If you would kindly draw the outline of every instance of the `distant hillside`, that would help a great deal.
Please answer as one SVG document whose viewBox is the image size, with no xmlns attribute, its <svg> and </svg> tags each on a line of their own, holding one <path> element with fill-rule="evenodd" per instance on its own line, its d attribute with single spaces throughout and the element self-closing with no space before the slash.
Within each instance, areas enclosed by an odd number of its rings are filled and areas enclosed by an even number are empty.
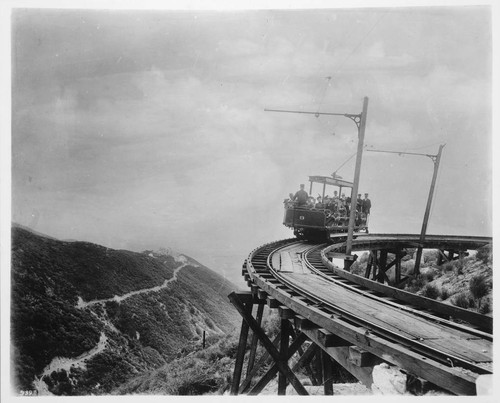
<svg viewBox="0 0 500 403">
<path fill-rule="evenodd" d="M 91 243 L 60 241 L 14 225 L 12 230 L 12 281 L 11 330 L 14 379 L 18 390 L 34 390 L 61 395 L 104 394 L 134 376 L 162 365 L 200 343 L 204 330 L 208 336 L 230 334 L 240 322 L 239 316 L 227 300 L 227 295 L 236 287 L 222 277 L 185 255 L 170 255 L 167 251 L 138 253 L 122 250 L 115 250 Z"/>
</svg>

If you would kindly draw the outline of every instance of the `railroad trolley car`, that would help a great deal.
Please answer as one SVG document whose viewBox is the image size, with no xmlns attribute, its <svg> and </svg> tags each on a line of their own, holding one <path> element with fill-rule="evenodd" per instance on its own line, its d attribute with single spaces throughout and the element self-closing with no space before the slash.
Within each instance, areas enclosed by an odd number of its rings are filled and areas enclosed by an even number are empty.
<svg viewBox="0 0 500 403">
<path fill-rule="evenodd" d="M 293 228 L 295 236 L 300 239 L 317 240 L 322 240 L 329 239 L 331 233 L 347 233 L 349 224 L 350 206 L 350 199 L 357 196 L 352 194 L 353 183 L 343 180 L 339 177 L 317 176 L 309 176 L 309 199 L 307 203 L 299 206 L 297 201 L 293 201 L 293 196 L 291 193 L 289 199 L 284 200 L 284 206 L 285 210 L 283 224 L 289 228 Z M 368 233 L 367 215 L 357 209 L 355 217 L 355 222 L 354 231 Z M 319 193 L 317 198 L 312 197 L 314 187 L 322 186 L 322 193 Z M 334 198 L 334 191 L 337 191 L 338 197 Z M 342 197 L 344 192 L 347 194 L 344 200 Z"/>
</svg>

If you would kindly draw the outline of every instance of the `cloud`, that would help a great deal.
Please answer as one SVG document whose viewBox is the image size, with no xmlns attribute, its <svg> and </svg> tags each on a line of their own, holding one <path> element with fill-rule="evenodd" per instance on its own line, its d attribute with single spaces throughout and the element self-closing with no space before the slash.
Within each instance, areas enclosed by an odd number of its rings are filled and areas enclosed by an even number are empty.
<svg viewBox="0 0 500 403">
<path fill-rule="evenodd" d="M 471 214 L 466 223 L 479 232 L 492 231 L 488 219 L 490 186 L 491 110 L 487 11 L 474 9 L 462 15 L 453 10 L 434 13 L 430 10 L 392 10 L 388 13 L 378 10 L 255 11 L 238 13 L 196 12 L 127 12 L 34 10 L 16 13 L 13 35 L 18 52 L 14 56 L 13 151 L 13 218 L 25 225 L 37 217 L 38 229 L 59 237 L 91 240 L 115 247 L 145 248 L 161 246 L 207 255 L 237 242 L 233 249 L 244 254 L 260 243 L 291 235 L 282 225 L 282 200 L 310 175 L 330 175 L 356 152 L 357 127 L 346 117 L 263 112 L 265 108 L 348 113 L 360 113 L 364 96 L 370 96 L 365 142 L 381 148 L 435 153 L 439 143 L 446 142 L 434 210 L 436 228 L 446 230 L 454 215 Z M 380 230 L 418 231 L 432 172 L 432 162 L 424 157 L 402 157 L 364 153 L 360 189 L 369 192 L 374 203 L 373 225 Z M 338 173 L 351 181 L 355 165 L 352 158 Z M 474 198 L 463 198 L 464 189 L 475 189 Z M 477 200 L 485 205 L 478 210 Z"/>
</svg>

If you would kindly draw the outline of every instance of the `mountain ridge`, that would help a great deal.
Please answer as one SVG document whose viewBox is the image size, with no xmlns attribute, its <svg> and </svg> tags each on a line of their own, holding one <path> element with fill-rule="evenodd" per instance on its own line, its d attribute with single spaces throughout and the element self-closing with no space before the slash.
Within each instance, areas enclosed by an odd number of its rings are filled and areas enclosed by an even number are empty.
<svg viewBox="0 0 500 403">
<path fill-rule="evenodd" d="M 225 297 L 236 287 L 226 279 L 185 255 L 173 255 L 152 251 L 136 252 L 116 250 L 92 243 L 77 241 L 61 241 L 32 232 L 14 224 L 12 229 L 11 328 L 11 340 L 13 347 L 13 365 L 15 382 L 20 389 L 33 388 L 38 378 L 42 376 L 48 393 L 68 395 L 77 394 L 104 394 L 136 374 L 159 367 L 200 341 L 204 331 L 208 336 L 232 333 L 238 322 L 238 316 Z M 86 360 L 85 366 L 75 366 L 65 370 L 45 373 L 56 357 L 64 357 L 68 360 L 75 359 L 95 348 L 100 343 L 106 347 Z"/>
</svg>

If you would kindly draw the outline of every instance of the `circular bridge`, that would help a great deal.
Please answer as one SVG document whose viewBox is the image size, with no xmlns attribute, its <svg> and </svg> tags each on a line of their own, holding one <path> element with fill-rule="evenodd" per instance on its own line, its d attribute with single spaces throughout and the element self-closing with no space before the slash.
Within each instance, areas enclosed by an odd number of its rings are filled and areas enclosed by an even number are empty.
<svg viewBox="0 0 500 403">
<path fill-rule="evenodd" d="M 405 373 L 407 389 L 419 395 L 434 385 L 456 395 L 476 395 L 478 379 L 487 379 L 492 373 L 492 318 L 487 316 L 410 293 L 394 287 L 406 281 L 401 276 L 401 261 L 408 249 L 419 247 L 419 235 L 373 234 L 356 237 L 353 243 L 353 251 L 369 251 L 370 256 L 364 277 L 342 270 L 334 264 L 336 258 L 344 259 L 345 236 L 338 235 L 331 244 L 317 244 L 291 239 L 266 244 L 252 251 L 243 266 L 243 273 L 250 288 L 248 292 L 230 294 L 229 299 L 240 313 L 243 319 L 231 393 L 258 394 L 278 373 L 278 394 L 285 394 L 287 384 L 292 385 L 299 395 L 308 393 L 295 374 L 301 368 L 309 374 L 312 384 L 322 384 L 326 394 L 332 394 L 332 358 L 368 387 L 372 385 L 374 367 L 384 362 L 396 366 Z M 450 259 L 491 243 L 491 237 L 427 236 L 422 248 L 437 249 L 442 259 Z M 281 331 L 272 342 L 261 328 L 264 305 L 279 310 Z M 245 378 L 242 377 L 249 329 L 252 334 Z M 267 354 L 256 363 L 256 350 L 258 341 L 265 347 Z M 311 366 L 314 357 L 320 361 L 321 372 L 315 374 Z M 256 376 L 269 361 L 274 364 L 258 380 Z M 394 270 L 392 285 L 388 275 L 389 270 Z M 254 318 L 253 313 L 254 304 L 258 308 Z M 290 360 L 297 352 L 300 358 Z"/>
</svg>

